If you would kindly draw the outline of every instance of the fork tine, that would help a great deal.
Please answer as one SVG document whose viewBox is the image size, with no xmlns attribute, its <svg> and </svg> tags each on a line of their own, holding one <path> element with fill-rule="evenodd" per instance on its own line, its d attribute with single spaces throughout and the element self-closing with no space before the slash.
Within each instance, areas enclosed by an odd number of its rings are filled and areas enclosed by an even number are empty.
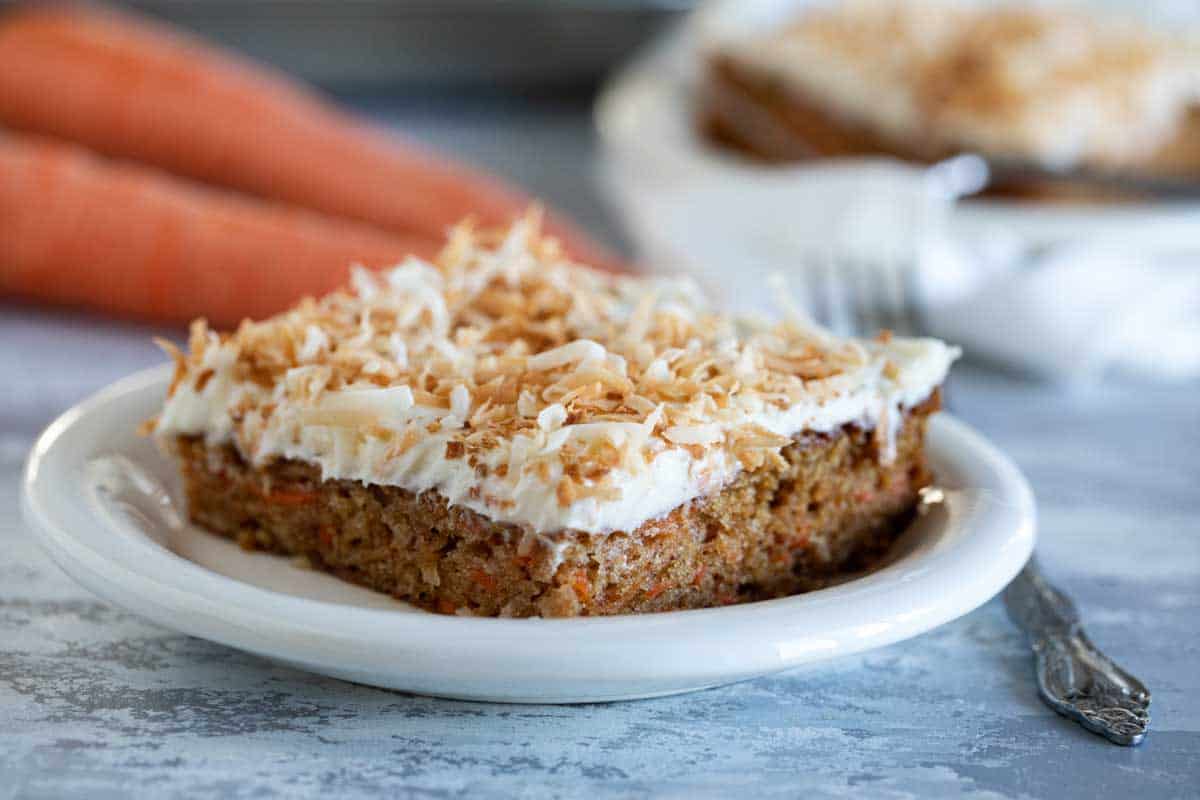
<svg viewBox="0 0 1200 800">
<path fill-rule="evenodd" d="M 853 285 L 852 270 L 847 269 L 843 259 L 837 258 L 833 252 L 829 252 L 823 260 L 826 276 L 826 281 L 830 296 L 831 330 L 842 336 L 853 335 L 855 326 L 856 292 Z"/>
<path fill-rule="evenodd" d="M 813 254 L 810 260 L 810 271 L 812 294 L 814 301 L 814 316 L 820 324 L 836 334 L 844 335 L 848 322 L 845 304 L 845 293 L 832 252 L 821 251 Z"/>
<path fill-rule="evenodd" d="M 895 254 L 881 260 L 875 265 L 877 302 L 882 325 L 900 335 L 907 336 L 916 335 L 920 328 L 915 309 L 916 300 L 914 295 L 915 269 L 911 259 Z"/>
<path fill-rule="evenodd" d="M 875 321 L 875 311 L 872 307 L 872 293 L 870 269 L 863 259 L 852 255 L 843 260 L 843 272 L 846 283 L 852 290 L 852 306 L 854 313 L 855 329 L 853 333 L 858 336 L 869 336 Z"/>
<path fill-rule="evenodd" d="M 916 301 L 912 284 L 915 280 L 915 267 L 911 258 L 898 254 L 894 254 L 878 262 L 877 269 L 879 307 L 883 322 L 882 326 L 902 336 L 912 336 L 919 334 L 920 326 L 915 309 Z"/>
<path fill-rule="evenodd" d="M 916 268 L 911 257 L 865 257 L 849 253 L 830 252 L 813 253 L 806 261 L 808 304 L 814 319 L 836 334 L 872 337 L 885 328 L 902 335 L 918 335 L 922 329 Z"/>
<path fill-rule="evenodd" d="M 828 304 L 829 299 L 826 291 L 822 265 L 818 254 L 812 253 L 804 260 L 805 278 L 806 304 L 813 321 L 822 326 L 828 328 L 830 324 Z"/>
<path fill-rule="evenodd" d="M 898 275 L 895 263 L 891 259 L 884 257 L 879 261 L 876 270 L 877 289 L 876 293 L 883 322 L 882 327 L 900 334 L 904 333 L 903 297 L 898 282 Z"/>
<path fill-rule="evenodd" d="M 905 334 L 912 336 L 921 335 L 926 330 L 924 320 L 924 309 L 916 253 L 909 258 L 904 259 L 898 266 L 898 283 L 901 294 L 904 323 L 906 327 Z"/>
<path fill-rule="evenodd" d="M 860 333 L 862 337 L 873 337 L 884 329 L 891 329 L 894 325 L 895 320 L 888 294 L 888 276 L 885 264 L 877 259 L 862 258 L 860 262 L 860 281 L 863 287 L 862 302 L 866 309 L 864 313 L 866 321 Z"/>
</svg>

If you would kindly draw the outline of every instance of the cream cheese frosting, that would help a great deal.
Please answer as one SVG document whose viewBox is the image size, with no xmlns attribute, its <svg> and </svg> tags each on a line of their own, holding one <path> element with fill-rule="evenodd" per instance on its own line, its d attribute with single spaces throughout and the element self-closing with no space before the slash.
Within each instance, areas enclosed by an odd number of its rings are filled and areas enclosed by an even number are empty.
<svg viewBox="0 0 1200 800">
<path fill-rule="evenodd" d="M 566 262 L 554 242 L 538 238 L 535 220 L 524 220 L 498 239 L 460 227 L 436 264 L 413 259 L 383 273 L 356 271 L 351 290 L 301 304 L 291 311 L 224 336 L 195 325 L 188 355 L 176 352 L 176 377 L 154 430 L 159 437 L 201 436 L 211 445 L 231 444 L 252 464 L 288 457 L 319 466 L 323 477 L 437 492 L 449 502 L 538 533 L 630 531 L 698 497 L 718 491 L 744 469 L 758 468 L 801 432 L 829 432 L 851 423 L 875 430 L 885 460 L 904 410 L 922 402 L 939 386 L 959 351 L 937 340 L 888 338 L 862 341 L 835 338 L 800 318 L 772 324 L 744 322 L 713 313 L 688 281 L 615 277 Z"/>
<path fill-rule="evenodd" d="M 989 155 L 1032 160 L 1052 169 L 1088 165 L 1115 168 L 1133 164 L 1152 155 L 1175 135 L 1187 114 L 1200 102 L 1200 49 L 1195 41 L 1148 28 L 1132 19 L 1106 16 L 1098 11 L 1004 4 L 987 6 L 925 1 L 855 0 L 804 12 L 793 24 L 772 32 L 722 46 L 720 51 L 743 68 L 812 98 L 846 120 L 867 126 L 898 143 L 941 149 L 977 150 Z"/>
</svg>

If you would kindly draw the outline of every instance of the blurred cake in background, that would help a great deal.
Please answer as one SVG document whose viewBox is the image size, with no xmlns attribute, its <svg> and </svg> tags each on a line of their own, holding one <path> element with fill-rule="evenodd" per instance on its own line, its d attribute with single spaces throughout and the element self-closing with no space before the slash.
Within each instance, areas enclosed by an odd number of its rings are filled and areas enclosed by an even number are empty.
<svg viewBox="0 0 1200 800">
<path fill-rule="evenodd" d="M 1082 170 L 1200 178 L 1200 51 L 1195 42 L 1123 17 L 1108 17 L 1093 10 L 1015 6 L 969 6 L 930 2 L 867 2 L 855 1 L 809 8 L 782 29 L 723 45 L 710 52 L 700 100 L 700 124 L 711 139 L 775 163 L 810 158 L 880 154 L 928 163 L 963 151 L 1058 171 Z M 1004 193 L 1039 196 L 1037 185 L 997 186 Z"/>
</svg>

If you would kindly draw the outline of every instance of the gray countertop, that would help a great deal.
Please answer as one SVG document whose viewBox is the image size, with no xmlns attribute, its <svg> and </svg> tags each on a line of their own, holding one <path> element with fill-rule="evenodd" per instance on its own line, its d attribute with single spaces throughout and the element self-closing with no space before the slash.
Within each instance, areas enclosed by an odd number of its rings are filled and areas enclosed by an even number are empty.
<svg viewBox="0 0 1200 800">
<path fill-rule="evenodd" d="M 316 677 L 145 623 L 76 587 L 37 549 L 18 516 L 18 473 L 32 438 L 59 410 L 115 378 L 161 360 L 143 327 L 0 305 L 0 689 L 0 798 L 249 797 L 643 797 L 837 797 L 860 794 L 875 797 L 1197 797 L 1200 785 L 1200 386 L 1165 388 L 1107 387 L 1069 393 L 965 365 L 950 385 L 956 411 L 996 441 L 1025 469 L 1039 497 L 1043 564 L 1080 603 L 1093 638 L 1146 682 L 1154 692 L 1152 733 L 1141 749 L 1117 749 L 1046 710 L 1036 697 L 1028 651 L 996 601 L 929 634 L 865 655 L 724 688 L 659 700 L 571 707 L 486 705 L 415 697 Z M 584 106 L 515 101 L 387 103 L 358 99 L 365 108 L 421 137 L 523 181 L 609 238 L 616 236 L 589 180 L 594 147 Z"/>
</svg>

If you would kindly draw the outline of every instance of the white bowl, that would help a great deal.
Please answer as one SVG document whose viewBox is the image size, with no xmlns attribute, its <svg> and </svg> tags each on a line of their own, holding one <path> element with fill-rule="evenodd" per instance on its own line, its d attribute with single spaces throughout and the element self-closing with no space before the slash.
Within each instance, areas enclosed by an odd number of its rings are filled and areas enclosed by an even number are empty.
<svg viewBox="0 0 1200 800">
<path fill-rule="evenodd" d="M 248 552 L 182 522 L 170 499 L 177 484 L 176 468 L 135 427 L 160 407 L 170 372 L 157 368 L 120 381 L 64 414 L 45 431 L 31 453 L 22 487 L 26 520 L 54 560 L 82 584 L 114 603 L 162 625 L 309 670 L 356 682 L 438 696 L 508 702 L 584 702 L 649 697 L 713 686 L 880 647 L 912 637 L 971 611 L 1001 590 L 1027 560 L 1034 543 L 1035 511 L 1030 488 L 1013 463 L 962 422 L 940 414 L 929 427 L 929 455 L 947 502 L 931 506 L 899 541 L 888 566 L 840 585 L 791 598 L 713 609 L 617 617 L 552 620 L 467 618 L 432 614 L 298 566 L 289 559 Z"/>
</svg>

